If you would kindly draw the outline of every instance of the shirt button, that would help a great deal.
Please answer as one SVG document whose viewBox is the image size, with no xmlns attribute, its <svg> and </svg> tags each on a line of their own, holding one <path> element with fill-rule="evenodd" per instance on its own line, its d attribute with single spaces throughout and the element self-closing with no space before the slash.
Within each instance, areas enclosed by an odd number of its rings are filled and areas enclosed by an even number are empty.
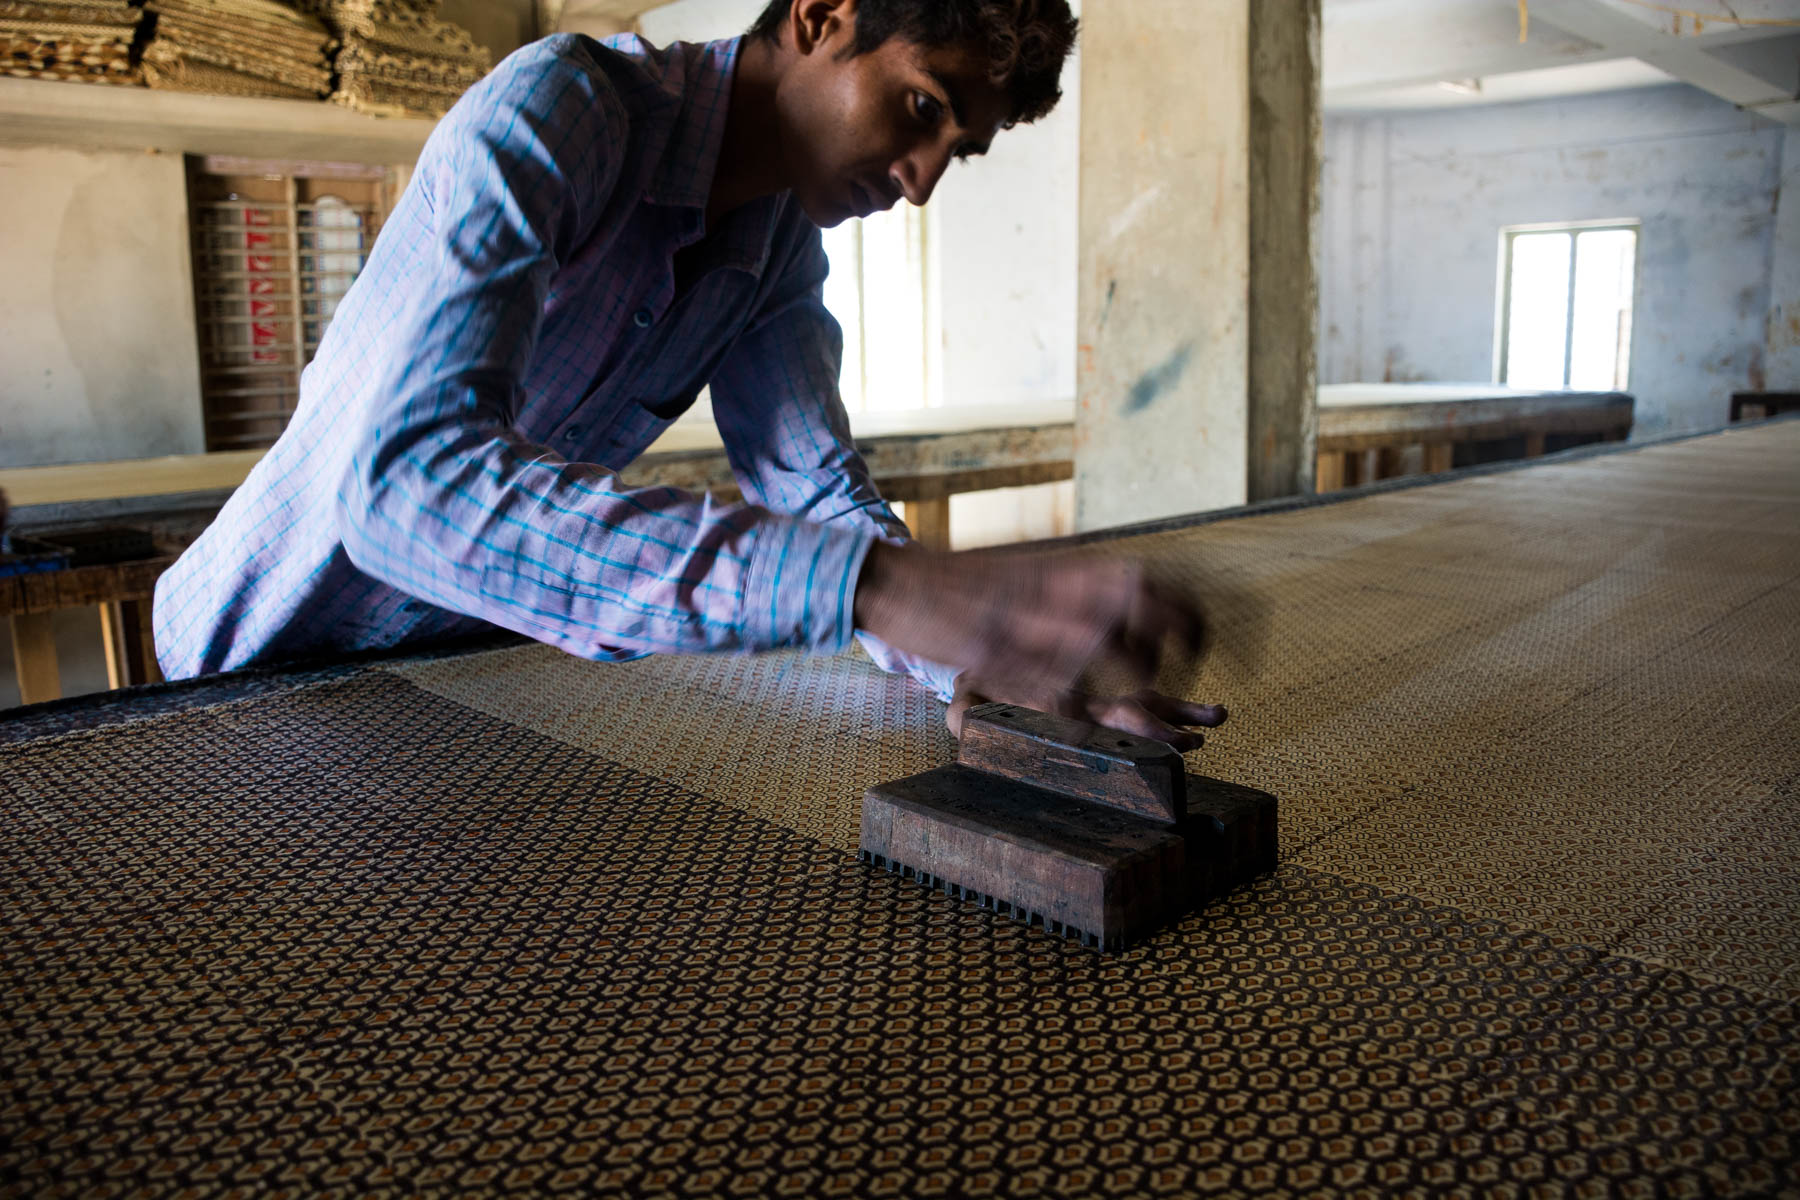
<svg viewBox="0 0 1800 1200">
<path fill-rule="evenodd" d="M 576 440 L 582 432 L 582 426 L 578 425 L 571 425 L 565 431 L 563 436 L 565 440 L 570 441 Z"/>
<path fill-rule="evenodd" d="M 640 329 L 647 328 L 652 324 L 652 315 L 649 309 L 640 309 L 634 314 L 633 319 L 634 324 Z"/>
</svg>

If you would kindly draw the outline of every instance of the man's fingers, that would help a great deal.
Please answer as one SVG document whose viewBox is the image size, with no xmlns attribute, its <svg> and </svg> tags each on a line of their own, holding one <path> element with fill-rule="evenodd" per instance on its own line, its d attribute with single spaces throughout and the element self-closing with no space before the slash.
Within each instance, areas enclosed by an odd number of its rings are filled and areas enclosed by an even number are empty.
<svg viewBox="0 0 1800 1200">
<path fill-rule="evenodd" d="M 1153 691 L 1144 691 L 1135 697 L 1147 709 L 1160 719 L 1174 724 L 1216 727 L 1223 724 L 1229 715 L 1223 705 L 1198 703 L 1167 696 Z"/>
<path fill-rule="evenodd" d="M 1199 749 L 1204 743 L 1204 736 L 1196 731 L 1178 728 L 1160 719 L 1135 698 L 1119 698 L 1107 700 L 1097 699 L 1090 705 L 1089 719 L 1108 728 L 1135 734 L 1163 742 L 1182 752 Z"/>
</svg>

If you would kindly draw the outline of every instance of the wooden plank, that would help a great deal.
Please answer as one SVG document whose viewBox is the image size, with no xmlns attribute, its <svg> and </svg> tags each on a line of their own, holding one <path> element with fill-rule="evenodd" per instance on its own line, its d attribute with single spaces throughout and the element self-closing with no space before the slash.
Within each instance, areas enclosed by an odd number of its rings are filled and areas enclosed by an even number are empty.
<svg viewBox="0 0 1800 1200">
<path fill-rule="evenodd" d="M 1426 444 L 1424 448 L 1424 464 L 1423 468 L 1426 473 L 1439 473 L 1451 470 L 1453 465 L 1454 445 L 1448 442 Z"/>
<path fill-rule="evenodd" d="M 60 675 L 53 633 L 53 617 L 48 613 L 15 614 L 10 617 L 11 634 L 16 676 L 22 703 L 30 704 L 61 698 Z"/>
<path fill-rule="evenodd" d="M 120 602 L 128 677 L 131 684 L 159 683 L 165 680 L 155 654 L 151 602 L 147 600 L 128 600 Z"/>
<path fill-rule="evenodd" d="M 0 469 L 0 487 L 15 508 L 31 505 L 123 498 L 236 488 L 266 451 L 260 449 L 218 453 L 50 466 Z"/>
<path fill-rule="evenodd" d="M 916 541 L 928 549 L 946 551 L 951 550 L 950 521 L 950 499 L 946 497 L 940 499 L 918 500 L 903 503 L 901 515 Z"/>
<path fill-rule="evenodd" d="M 0 78 L 0 141 L 88 149 L 232 155 L 390 164 L 415 161 L 436 121 L 420 118 L 375 117 L 314 100 L 219 96 L 139 88 L 47 85 L 39 80 Z"/>
<path fill-rule="evenodd" d="M 156 580 L 175 560 L 175 556 L 169 555 L 122 564 L 91 566 L 16 576 L 0 581 L 0 615 L 53 612 L 65 608 L 79 607 L 128 600 L 148 600 L 152 598 Z"/>
<path fill-rule="evenodd" d="M 883 496 L 891 501 L 909 503 L 992 489 L 1031 486 L 1064 481 L 1073 478 L 1073 460 L 992 467 L 940 474 L 877 476 L 874 482 Z"/>
<path fill-rule="evenodd" d="M 940 476 L 944 482 L 1000 477 L 974 474 L 1006 468 L 1036 468 L 1018 473 L 1019 483 L 983 483 L 981 487 L 960 487 L 956 490 L 984 490 L 991 487 L 1018 486 L 1073 477 L 1073 423 L 939 433 L 907 433 L 855 438 L 856 446 L 884 496 L 896 500 L 932 498 L 925 494 L 904 494 L 889 489 L 898 480 Z M 692 434 L 694 441 L 659 440 L 682 448 L 649 451 L 620 472 L 621 479 L 631 486 L 667 486 L 719 494 L 737 486 L 728 460 L 715 435 L 709 446 Z M 1067 473 L 1055 474 L 1059 464 L 1067 463 Z"/>
</svg>

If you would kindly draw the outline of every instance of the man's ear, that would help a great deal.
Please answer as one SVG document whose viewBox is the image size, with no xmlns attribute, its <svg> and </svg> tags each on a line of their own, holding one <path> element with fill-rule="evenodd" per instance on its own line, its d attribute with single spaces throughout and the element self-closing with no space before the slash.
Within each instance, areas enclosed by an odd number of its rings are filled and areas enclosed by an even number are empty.
<svg viewBox="0 0 1800 1200">
<path fill-rule="evenodd" d="M 789 19 L 795 38 L 795 50 L 802 55 L 807 55 L 827 45 L 840 49 L 847 49 L 854 29 L 855 0 L 792 0 Z"/>
</svg>

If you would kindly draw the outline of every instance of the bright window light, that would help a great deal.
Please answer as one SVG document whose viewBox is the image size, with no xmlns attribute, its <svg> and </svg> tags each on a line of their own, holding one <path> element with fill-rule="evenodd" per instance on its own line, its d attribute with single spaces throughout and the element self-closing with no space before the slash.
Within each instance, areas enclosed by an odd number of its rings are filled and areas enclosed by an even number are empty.
<svg viewBox="0 0 1800 1200">
<path fill-rule="evenodd" d="M 1502 253 L 1504 288 L 1501 310 L 1500 380 L 1514 387 L 1602 391 L 1623 390 L 1627 382 L 1637 231 L 1636 225 L 1604 225 L 1504 230 Z"/>
<path fill-rule="evenodd" d="M 929 390 L 928 333 L 924 212 L 908 204 L 858 220 L 850 220 L 822 232 L 830 269 L 823 299 L 844 330 L 844 353 L 839 387 L 848 412 L 890 411 L 926 407 L 934 402 Z"/>
</svg>

